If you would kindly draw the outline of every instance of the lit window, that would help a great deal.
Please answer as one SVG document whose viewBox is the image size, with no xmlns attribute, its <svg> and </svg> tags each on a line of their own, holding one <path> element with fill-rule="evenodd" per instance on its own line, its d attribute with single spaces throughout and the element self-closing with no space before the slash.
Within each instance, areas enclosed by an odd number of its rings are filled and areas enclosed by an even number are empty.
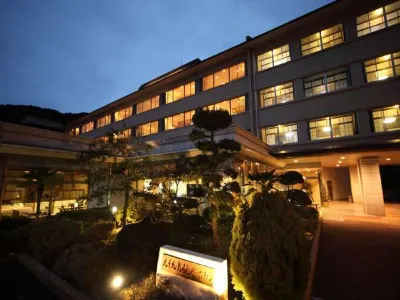
<svg viewBox="0 0 400 300">
<path fill-rule="evenodd" d="M 159 107 L 159 97 L 158 95 L 150 99 L 139 102 L 137 105 L 136 113 L 139 114 L 150 110 Z"/>
<path fill-rule="evenodd" d="M 192 123 L 192 118 L 195 113 L 194 109 L 191 111 L 185 113 L 181 113 L 173 116 L 168 117 L 164 119 L 165 125 L 165 130 L 170 130 L 187 126 L 190 126 Z"/>
<path fill-rule="evenodd" d="M 127 118 L 131 116 L 132 114 L 132 108 L 131 106 L 120 110 L 116 112 L 115 113 L 115 121 L 119 121 Z"/>
<path fill-rule="evenodd" d="M 205 77 L 203 77 L 203 91 L 222 85 L 243 77 L 245 76 L 245 63 L 243 62 L 225 69 L 224 69 L 209 75 Z"/>
<path fill-rule="evenodd" d="M 240 113 L 245 112 L 246 108 L 245 101 L 245 96 L 242 96 L 235 98 L 207 106 L 206 109 L 213 110 L 224 110 L 228 111 L 230 115 L 235 115 Z"/>
<path fill-rule="evenodd" d="M 366 14 L 357 17 L 357 32 L 359 37 L 365 35 L 369 34 L 371 33 L 400 23 L 400 1 L 391 4 L 374 10 Z"/>
<path fill-rule="evenodd" d="M 291 61 L 289 45 L 285 45 L 278 48 L 269 51 L 262 54 L 257 57 L 257 61 L 258 71 L 260 71 L 274 67 L 285 63 Z"/>
<path fill-rule="evenodd" d="M 292 82 L 291 82 L 273 87 L 267 88 L 260 91 L 260 107 L 264 107 L 276 104 L 280 104 L 294 99 L 293 87 Z"/>
<path fill-rule="evenodd" d="M 400 52 L 389 54 L 367 61 L 364 63 L 367 82 L 372 82 L 380 80 L 384 80 L 391 77 L 400 75 Z"/>
<path fill-rule="evenodd" d="M 343 89 L 348 87 L 347 71 L 333 71 L 335 72 L 330 72 L 323 74 L 311 77 L 304 80 L 305 96 L 306 97 L 322 94 Z"/>
<path fill-rule="evenodd" d="M 246 97 L 242 96 L 240 97 L 239 97 L 231 99 L 231 115 L 235 115 L 241 113 L 245 111 L 245 98 Z"/>
<path fill-rule="evenodd" d="M 108 116 L 105 116 L 97 120 L 97 128 L 103 127 L 111 123 L 111 115 L 106 115 Z"/>
<path fill-rule="evenodd" d="M 343 27 L 341 23 L 330 28 L 324 30 L 320 32 L 315 33 L 302 39 L 301 40 L 301 48 L 303 56 L 309 55 L 314 53 L 334 46 L 340 44 L 344 42 Z"/>
<path fill-rule="evenodd" d="M 383 108 L 372 111 L 373 120 L 374 126 L 374 131 L 377 132 L 382 132 L 400 130 L 400 110 L 399 105 L 395 105 L 395 106 Z"/>
<path fill-rule="evenodd" d="M 136 135 L 137 137 L 142 136 L 146 136 L 152 134 L 154 134 L 158 132 L 158 121 L 154 121 L 144 124 L 140 125 L 136 127 Z"/>
<path fill-rule="evenodd" d="M 93 121 L 86 124 L 85 123 L 82 127 L 82 133 L 85 133 L 93 130 L 94 128 L 94 122 Z"/>
<path fill-rule="evenodd" d="M 191 96 L 195 94 L 195 83 L 194 81 L 184 85 L 180 86 L 172 90 L 166 92 L 166 104 L 171 103 L 178 100 Z"/>
<path fill-rule="evenodd" d="M 78 136 L 80 133 L 80 128 L 78 127 L 75 128 L 70 130 L 69 135 L 74 136 Z"/>
<path fill-rule="evenodd" d="M 129 128 L 124 130 L 123 130 L 120 132 L 119 133 L 116 137 L 117 139 L 121 139 L 128 140 L 131 138 L 131 129 Z"/>
<path fill-rule="evenodd" d="M 298 138 L 297 125 L 295 124 L 288 124 L 284 125 L 280 125 L 268 127 L 261 129 L 262 139 L 263 141 L 269 145 L 275 145 L 292 143 L 296 143 L 298 142 Z"/>
<path fill-rule="evenodd" d="M 323 118 L 316 120 L 309 121 L 309 125 L 310 133 L 311 140 L 315 140 L 335 138 L 343 137 L 347 136 L 351 136 L 355 134 L 355 129 L 354 118 L 352 114 L 346 115 L 329 117 Z"/>
</svg>

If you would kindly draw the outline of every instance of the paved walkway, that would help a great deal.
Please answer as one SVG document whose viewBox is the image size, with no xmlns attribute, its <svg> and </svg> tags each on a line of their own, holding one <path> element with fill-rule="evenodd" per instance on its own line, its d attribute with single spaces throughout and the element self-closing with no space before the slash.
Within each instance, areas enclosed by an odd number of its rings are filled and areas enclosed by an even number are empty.
<svg viewBox="0 0 400 300">
<path fill-rule="evenodd" d="M 400 225 L 400 214 L 398 214 L 400 206 L 386 207 L 388 217 L 383 218 L 366 216 L 357 209 L 349 214 L 350 207 L 346 206 L 344 210 L 334 205 L 328 209 L 324 209 L 323 215 L 324 221 L 320 243 L 317 267 L 315 278 L 313 296 L 325 300 L 378 300 L 396 300 L 400 299 Z M 337 209 L 336 213 L 331 210 Z"/>
</svg>

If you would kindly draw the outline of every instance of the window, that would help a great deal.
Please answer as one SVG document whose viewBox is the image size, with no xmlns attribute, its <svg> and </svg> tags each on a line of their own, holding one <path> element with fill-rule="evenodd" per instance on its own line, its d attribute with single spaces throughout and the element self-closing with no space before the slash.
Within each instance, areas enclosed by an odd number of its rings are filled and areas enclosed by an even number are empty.
<svg viewBox="0 0 400 300">
<path fill-rule="evenodd" d="M 302 39 L 301 40 L 301 48 L 303 56 L 309 55 L 314 53 L 334 46 L 340 44 L 344 42 L 343 28 L 342 24 L 338 24 L 328 29 L 326 29 L 320 32 L 315 33 Z"/>
<path fill-rule="evenodd" d="M 274 67 L 285 63 L 291 61 L 289 45 L 288 44 L 269 51 L 262 54 L 257 57 L 257 61 L 258 71 L 260 71 Z"/>
<path fill-rule="evenodd" d="M 92 121 L 88 123 L 83 125 L 82 128 L 82 133 L 85 133 L 93 130 L 94 128 L 94 122 Z"/>
<path fill-rule="evenodd" d="M 132 116 L 132 108 L 131 106 L 120 110 L 116 112 L 115 113 L 115 121 L 119 121 L 127 118 L 131 116 Z"/>
<path fill-rule="evenodd" d="M 187 126 L 190 126 L 192 123 L 192 118 L 195 113 L 194 109 L 191 111 L 187 112 L 168 117 L 164 119 L 165 125 L 165 130 L 170 130 Z"/>
<path fill-rule="evenodd" d="M 395 105 L 395 106 L 383 108 L 372 111 L 373 122 L 374 124 L 374 131 L 377 132 L 382 132 L 400 130 L 400 112 L 399 105 Z"/>
<path fill-rule="evenodd" d="M 129 140 L 131 137 L 131 129 L 129 128 L 124 130 L 123 130 L 117 135 L 116 136 L 117 139 L 122 139 Z"/>
<path fill-rule="evenodd" d="M 158 121 L 155 121 L 140 125 L 136 127 L 136 135 L 137 137 L 141 136 L 145 136 L 157 133 L 158 131 Z"/>
<path fill-rule="evenodd" d="M 296 143 L 298 142 L 298 138 L 297 125 L 295 124 L 287 124 L 285 125 L 280 125 L 269 127 L 268 127 L 261 129 L 262 139 L 263 141 L 269 145 L 275 145 L 292 143 Z"/>
<path fill-rule="evenodd" d="M 78 136 L 80 133 L 80 128 L 78 127 L 71 129 L 69 133 L 70 136 Z"/>
<path fill-rule="evenodd" d="M 226 68 L 214 73 L 207 76 L 203 78 L 203 91 L 222 85 L 243 77 L 245 76 L 245 64 L 246 63 L 242 62 L 238 64 L 230 67 L 231 68 Z"/>
<path fill-rule="evenodd" d="M 389 54 L 367 61 L 364 63 L 367 82 L 372 82 L 380 80 L 384 80 L 391 77 L 400 75 L 400 52 Z"/>
<path fill-rule="evenodd" d="M 137 105 L 136 113 L 139 114 L 155 108 L 159 107 L 159 95 L 147 100 L 139 102 Z"/>
<path fill-rule="evenodd" d="M 280 104 L 294 99 L 293 86 L 292 82 L 291 82 L 273 87 L 267 88 L 260 91 L 260 107 L 264 107 L 276 104 Z"/>
<path fill-rule="evenodd" d="M 365 35 L 369 34 L 371 33 L 400 23 L 400 1 L 391 4 L 374 10 L 366 14 L 357 17 L 357 32 L 359 37 Z"/>
<path fill-rule="evenodd" d="M 167 104 L 193 95 L 195 94 L 195 83 L 194 81 L 184 85 L 180 86 L 172 90 L 166 92 L 166 102 Z"/>
<path fill-rule="evenodd" d="M 106 115 L 108 116 L 105 116 L 97 120 L 97 128 L 103 127 L 111 123 L 111 115 Z"/>
<path fill-rule="evenodd" d="M 348 87 L 347 72 L 342 70 L 338 71 L 330 72 L 323 74 L 311 77 L 304 80 L 305 96 L 306 97 L 322 94 L 343 89 Z"/>
<path fill-rule="evenodd" d="M 351 136 L 355 134 L 355 129 L 354 118 L 352 114 L 347 115 L 328 117 L 316 120 L 309 121 L 309 125 L 310 133 L 311 140 L 315 140 L 335 138 L 343 137 L 347 136 Z"/>
<path fill-rule="evenodd" d="M 240 113 L 245 112 L 246 108 L 245 101 L 245 96 L 241 96 L 236 98 L 235 98 L 207 106 L 206 108 L 210 110 L 218 110 L 220 109 L 228 111 L 231 115 L 235 115 Z"/>
</svg>

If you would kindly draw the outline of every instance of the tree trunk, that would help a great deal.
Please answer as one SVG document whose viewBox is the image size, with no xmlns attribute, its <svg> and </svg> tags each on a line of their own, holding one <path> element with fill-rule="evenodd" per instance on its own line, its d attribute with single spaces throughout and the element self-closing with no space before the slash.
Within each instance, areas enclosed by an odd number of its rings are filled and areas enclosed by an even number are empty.
<svg viewBox="0 0 400 300">
<path fill-rule="evenodd" d="M 40 184 L 37 190 L 37 194 L 36 211 L 36 218 L 38 219 L 40 216 L 40 208 L 41 200 L 44 190 L 44 185 Z"/>
<path fill-rule="evenodd" d="M 127 214 L 129 203 L 129 188 L 126 188 L 125 191 L 125 198 L 123 210 L 122 223 L 122 227 L 125 227 L 126 224 Z"/>
<path fill-rule="evenodd" d="M 216 216 L 211 219 L 211 224 L 213 235 L 213 244 L 216 250 L 220 248 L 219 238 L 218 229 L 218 224 Z"/>
</svg>

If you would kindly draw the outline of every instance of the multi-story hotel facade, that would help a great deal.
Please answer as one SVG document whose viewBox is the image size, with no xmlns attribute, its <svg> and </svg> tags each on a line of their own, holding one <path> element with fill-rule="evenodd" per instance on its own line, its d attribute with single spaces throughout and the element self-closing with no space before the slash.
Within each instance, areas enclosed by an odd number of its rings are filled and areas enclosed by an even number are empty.
<svg viewBox="0 0 400 300">
<path fill-rule="evenodd" d="M 301 171 L 313 187 L 313 195 L 317 202 L 326 199 L 345 200 L 361 203 L 368 214 L 384 215 L 384 202 L 379 169 L 380 165 L 400 163 L 400 1 L 366 0 L 348 1 L 337 1 L 256 37 L 248 37 L 240 44 L 204 60 L 196 59 L 142 85 L 137 91 L 96 110 L 71 124 L 69 130 L 71 135 L 89 138 L 99 138 L 111 130 L 123 130 L 126 138 L 141 137 L 156 146 L 151 154 L 161 160 L 174 154 L 193 151 L 194 147 L 187 137 L 192 128 L 191 119 L 197 108 L 227 109 L 232 115 L 234 126 L 222 134 L 236 139 L 242 143 L 243 170 L 257 169 L 259 165 Z"/>
</svg>

